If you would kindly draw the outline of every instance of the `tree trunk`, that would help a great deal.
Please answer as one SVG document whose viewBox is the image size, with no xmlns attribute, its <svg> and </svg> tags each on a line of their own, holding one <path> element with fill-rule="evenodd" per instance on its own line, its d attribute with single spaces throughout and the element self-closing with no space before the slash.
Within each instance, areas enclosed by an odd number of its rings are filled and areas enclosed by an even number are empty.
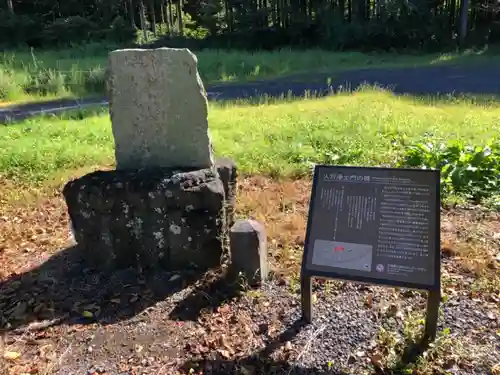
<svg viewBox="0 0 500 375">
<path fill-rule="evenodd" d="M 180 36 L 183 36 L 183 29 L 182 10 L 182 0 L 177 0 L 176 5 L 176 9 L 178 25 L 179 32 Z"/>
<path fill-rule="evenodd" d="M 231 33 L 233 30 L 233 23 L 231 11 L 231 6 L 229 2 L 229 0 L 224 0 L 225 14 L 226 22 L 228 30 Z"/>
<path fill-rule="evenodd" d="M 15 14 L 14 13 L 13 3 L 12 0 L 7 0 L 7 4 L 8 10 L 11 14 Z"/>
<path fill-rule="evenodd" d="M 272 0 L 272 12 L 273 24 L 275 28 L 279 28 L 281 25 L 281 20 L 279 14 L 280 14 L 279 7 L 279 0 Z"/>
<path fill-rule="evenodd" d="M 148 40 L 148 36 L 146 24 L 145 13 L 145 9 L 144 5 L 143 0 L 141 0 L 140 3 L 140 15 L 141 29 L 142 29 L 145 42 L 149 41 Z"/>
<path fill-rule="evenodd" d="M 167 0 L 168 2 L 168 14 L 170 26 L 170 30 L 174 31 L 174 21 L 172 5 L 172 0 Z"/>
<path fill-rule="evenodd" d="M 166 14 L 166 10 L 164 2 L 164 0 L 161 0 L 160 4 L 161 22 L 161 30 L 163 34 L 163 27 L 165 26 L 165 33 L 166 35 L 170 34 L 170 30 L 168 22 L 168 18 Z"/>
<path fill-rule="evenodd" d="M 345 0 L 339 0 L 338 10 L 338 14 L 339 20 L 343 23 L 345 20 Z"/>
<path fill-rule="evenodd" d="M 456 0 L 450 0 L 448 12 L 449 22 L 448 26 L 450 31 L 452 29 L 454 34 L 454 26 L 456 22 Z"/>
<path fill-rule="evenodd" d="M 468 16 L 469 4 L 469 0 L 461 0 L 460 9 L 460 17 L 459 38 L 459 46 L 462 47 L 466 38 L 468 29 Z"/>
<path fill-rule="evenodd" d="M 129 0 L 128 2 L 129 8 L 129 18 L 131 25 L 131 27 L 135 29 L 136 28 L 135 17 L 135 11 L 133 3 L 133 0 Z"/>
<path fill-rule="evenodd" d="M 155 4 L 155 0 L 150 0 L 150 12 L 152 25 L 152 31 L 154 36 L 157 37 L 156 22 L 156 13 Z"/>
</svg>

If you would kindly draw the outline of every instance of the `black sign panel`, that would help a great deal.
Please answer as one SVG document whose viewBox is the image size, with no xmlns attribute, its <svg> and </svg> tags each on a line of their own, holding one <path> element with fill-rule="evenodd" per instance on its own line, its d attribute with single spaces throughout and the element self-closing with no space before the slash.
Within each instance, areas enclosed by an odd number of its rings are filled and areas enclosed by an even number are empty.
<svg viewBox="0 0 500 375">
<path fill-rule="evenodd" d="M 440 238 L 439 234 L 440 222 L 439 170 L 372 168 L 333 166 L 316 166 L 315 170 L 302 268 L 303 277 L 312 276 L 343 279 L 371 283 L 438 291 L 440 287 Z"/>
</svg>

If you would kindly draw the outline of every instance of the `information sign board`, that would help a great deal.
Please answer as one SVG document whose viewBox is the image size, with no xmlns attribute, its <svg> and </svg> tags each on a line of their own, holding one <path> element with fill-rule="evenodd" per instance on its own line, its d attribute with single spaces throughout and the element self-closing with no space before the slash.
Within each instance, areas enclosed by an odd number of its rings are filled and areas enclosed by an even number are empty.
<svg viewBox="0 0 500 375">
<path fill-rule="evenodd" d="M 315 169 L 302 265 L 302 293 L 304 318 L 310 322 L 312 318 L 310 299 L 311 277 L 333 278 L 367 283 L 427 290 L 429 294 L 428 316 L 434 314 L 432 309 L 439 304 L 440 288 L 440 174 L 438 170 L 350 167 L 317 165 Z M 428 326 L 435 326 L 433 322 L 428 321 Z"/>
</svg>

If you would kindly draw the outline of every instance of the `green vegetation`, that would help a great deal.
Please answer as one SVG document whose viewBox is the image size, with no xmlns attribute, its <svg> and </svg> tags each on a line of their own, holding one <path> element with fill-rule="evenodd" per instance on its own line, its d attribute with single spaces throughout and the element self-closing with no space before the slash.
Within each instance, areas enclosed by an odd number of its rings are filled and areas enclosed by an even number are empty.
<svg viewBox="0 0 500 375">
<path fill-rule="evenodd" d="M 329 75 L 333 75 L 342 70 L 372 67 L 421 66 L 454 63 L 476 63 L 497 61 L 498 57 L 489 55 L 486 50 L 478 51 L 471 50 L 461 53 L 417 55 L 402 55 L 394 53 L 379 54 L 375 53 L 369 54 L 354 52 L 339 53 L 319 50 L 301 51 L 283 50 L 272 52 L 249 52 L 206 50 L 197 53 L 200 73 L 205 83 L 244 81 L 274 77 L 284 77 L 288 80 L 325 80 Z M 90 45 L 55 51 L 20 50 L 16 52 L 5 52 L 0 55 L 0 102 L 59 97 L 84 96 L 105 93 L 105 71 L 107 64 L 107 52 L 119 46 L 113 45 L 90 44 Z"/>
<path fill-rule="evenodd" d="M 412 151 L 407 148 L 425 139 L 443 143 L 449 140 L 460 140 L 474 144 L 484 144 L 499 132 L 500 105 L 493 103 L 478 105 L 471 101 L 463 100 L 458 103 L 437 102 L 432 106 L 426 101 L 394 96 L 382 91 L 366 89 L 351 95 L 340 95 L 321 99 L 289 100 L 255 103 L 211 104 L 209 120 L 216 153 L 220 155 L 231 155 L 237 162 L 243 172 L 287 176 L 294 176 L 310 173 L 312 163 L 335 163 L 361 165 L 393 165 L 407 155 L 417 155 Z M 0 128 L 0 170 L 4 178 L 38 183 L 74 169 L 113 163 L 113 143 L 109 119 L 105 110 L 94 112 L 80 112 L 60 118 L 50 117 L 31 119 L 18 124 Z"/>
<path fill-rule="evenodd" d="M 88 0 L 84 1 L 70 0 L 61 1 L 53 0 L 36 1 L 8 0 L 0 3 L 0 44 L 15 46 L 23 45 L 51 47 L 89 42 L 113 41 L 121 43 L 134 42 L 138 34 L 145 38 L 167 36 L 162 42 L 166 45 L 186 46 L 193 44 L 199 47 L 210 48 L 273 49 L 293 46 L 302 48 L 321 47 L 340 50 L 351 49 L 386 50 L 407 48 L 436 51 L 445 47 L 456 47 L 458 41 L 462 46 L 489 43 L 500 40 L 499 8 L 496 2 L 483 0 L 459 2 L 439 0 L 431 3 L 423 2 L 419 3 L 394 0 L 305 0 L 301 2 L 282 2 L 247 0 L 187 0 L 180 2 L 169 0 Z"/>
<path fill-rule="evenodd" d="M 478 202 L 485 198 L 498 194 L 499 190 L 500 166 L 500 142 L 496 141 L 490 142 L 484 146 L 465 145 L 462 141 L 454 141 L 447 144 L 442 143 L 436 144 L 431 142 L 427 143 L 420 143 L 408 149 L 403 164 L 404 166 L 441 169 L 441 184 L 442 192 L 445 196 L 450 194 L 461 195 Z"/>
</svg>

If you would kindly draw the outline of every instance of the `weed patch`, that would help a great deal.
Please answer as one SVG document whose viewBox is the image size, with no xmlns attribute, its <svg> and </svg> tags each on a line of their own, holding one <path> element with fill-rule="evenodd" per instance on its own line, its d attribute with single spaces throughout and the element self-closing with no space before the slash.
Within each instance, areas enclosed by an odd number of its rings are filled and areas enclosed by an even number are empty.
<svg viewBox="0 0 500 375">
<path fill-rule="evenodd" d="M 430 141 L 412 146 L 406 151 L 403 161 L 398 165 L 421 168 L 433 168 L 441 170 L 441 187 L 443 196 L 460 195 L 477 203 L 489 198 L 493 198 L 491 202 L 493 205 L 500 204 L 499 188 L 500 180 L 500 142 L 494 140 L 484 145 L 473 145 L 460 141 L 454 141 L 447 143 L 437 143 Z"/>
</svg>

